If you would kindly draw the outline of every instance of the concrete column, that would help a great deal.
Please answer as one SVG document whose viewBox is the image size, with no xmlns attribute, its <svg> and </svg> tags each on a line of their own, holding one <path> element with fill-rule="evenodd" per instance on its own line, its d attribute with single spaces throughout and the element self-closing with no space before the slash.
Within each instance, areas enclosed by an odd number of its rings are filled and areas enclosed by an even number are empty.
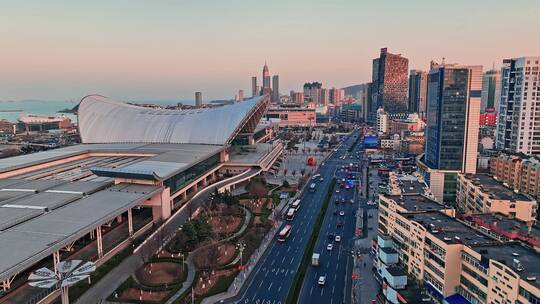
<svg viewBox="0 0 540 304">
<path fill-rule="evenodd" d="M 101 259 L 103 256 L 103 248 L 102 237 L 102 233 L 101 226 L 98 226 L 96 229 L 97 239 L 97 243 L 98 259 Z"/>
<path fill-rule="evenodd" d="M 10 289 L 11 287 L 11 280 L 9 279 L 7 279 L 2 282 L 2 287 L 4 292 Z"/>
<path fill-rule="evenodd" d="M 57 267 L 60 261 L 60 253 L 59 251 L 55 251 L 54 253 L 53 251 L 53 265 L 55 273 L 58 273 L 58 271 Z"/>
<path fill-rule="evenodd" d="M 129 235 L 132 236 L 133 234 L 133 227 L 132 214 L 132 210 L 130 207 L 128 210 L 128 227 Z"/>
<path fill-rule="evenodd" d="M 117 223 L 122 223 L 123 222 L 123 218 L 122 215 L 119 215 L 116 217 Z"/>
</svg>

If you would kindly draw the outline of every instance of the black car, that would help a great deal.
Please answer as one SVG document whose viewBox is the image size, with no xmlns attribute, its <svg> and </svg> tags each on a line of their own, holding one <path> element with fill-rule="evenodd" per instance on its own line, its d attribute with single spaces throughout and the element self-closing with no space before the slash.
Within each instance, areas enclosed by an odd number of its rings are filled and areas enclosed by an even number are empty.
<svg viewBox="0 0 540 304">
<path fill-rule="evenodd" d="M 337 224 L 337 228 L 339 228 L 343 227 L 343 222 L 338 222 Z"/>
<path fill-rule="evenodd" d="M 334 239 L 334 234 L 333 233 L 329 233 L 328 235 L 328 239 Z"/>
</svg>

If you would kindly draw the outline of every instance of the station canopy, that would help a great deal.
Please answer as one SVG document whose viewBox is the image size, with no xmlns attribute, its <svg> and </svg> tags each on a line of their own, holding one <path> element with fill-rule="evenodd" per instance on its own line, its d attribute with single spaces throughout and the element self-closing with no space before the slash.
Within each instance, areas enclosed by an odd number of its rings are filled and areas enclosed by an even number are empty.
<svg viewBox="0 0 540 304">
<path fill-rule="evenodd" d="M 226 105 L 206 108 L 183 110 L 155 109 L 133 105 L 117 101 L 98 95 L 88 95 L 81 100 L 78 111 L 79 129 L 83 143 L 165 143 L 188 144 L 228 145 L 238 134 L 253 133 L 265 110 L 269 102 L 268 96 L 260 96 Z"/>
</svg>

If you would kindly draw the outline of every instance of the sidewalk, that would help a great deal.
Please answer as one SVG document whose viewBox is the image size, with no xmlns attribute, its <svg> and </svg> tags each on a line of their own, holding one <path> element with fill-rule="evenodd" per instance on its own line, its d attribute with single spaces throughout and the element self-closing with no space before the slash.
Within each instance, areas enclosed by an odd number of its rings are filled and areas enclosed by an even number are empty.
<svg viewBox="0 0 540 304">
<path fill-rule="evenodd" d="M 189 253 L 187 259 L 188 274 L 186 280 L 182 283 L 182 287 L 172 296 L 164 304 L 171 304 L 179 298 L 187 289 L 192 287 L 195 278 L 196 270 L 195 264 L 193 262 L 193 258 L 196 253 L 201 249 L 233 239 L 242 234 L 247 228 L 251 220 L 252 214 L 246 207 L 239 206 L 244 209 L 246 213 L 246 218 L 242 226 L 236 233 L 231 236 L 221 240 L 214 244 L 210 244 L 205 246 L 200 247 Z"/>
</svg>

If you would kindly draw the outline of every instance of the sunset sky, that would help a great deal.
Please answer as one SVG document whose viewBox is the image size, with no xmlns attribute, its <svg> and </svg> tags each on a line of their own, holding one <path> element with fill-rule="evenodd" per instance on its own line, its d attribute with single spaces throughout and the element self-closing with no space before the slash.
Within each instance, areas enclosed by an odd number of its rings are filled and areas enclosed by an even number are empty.
<svg viewBox="0 0 540 304">
<path fill-rule="evenodd" d="M 340 0 L 326 1 L 269 1 L 205 0 L 191 1 L 155 0 L 93 1 L 16 0 L 2 1 L 0 13 L 0 100 L 38 99 L 47 100 L 75 99 L 90 93 L 97 93 L 124 100 L 193 100 L 193 91 L 202 91 L 205 100 L 233 97 L 239 88 L 250 94 L 250 76 L 260 76 L 264 60 L 268 62 L 271 74 L 279 73 L 281 94 L 293 89 L 298 90 L 305 81 L 321 81 L 325 87 L 339 87 L 371 81 L 371 59 L 377 57 L 380 47 L 388 47 L 390 52 L 400 53 L 409 58 L 409 68 L 427 69 L 430 60 L 446 57 L 447 62 L 484 65 L 485 70 L 494 64 L 499 68 L 502 58 L 540 55 L 540 0 L 512 0 L 394 1 Z"/>
</svg>

